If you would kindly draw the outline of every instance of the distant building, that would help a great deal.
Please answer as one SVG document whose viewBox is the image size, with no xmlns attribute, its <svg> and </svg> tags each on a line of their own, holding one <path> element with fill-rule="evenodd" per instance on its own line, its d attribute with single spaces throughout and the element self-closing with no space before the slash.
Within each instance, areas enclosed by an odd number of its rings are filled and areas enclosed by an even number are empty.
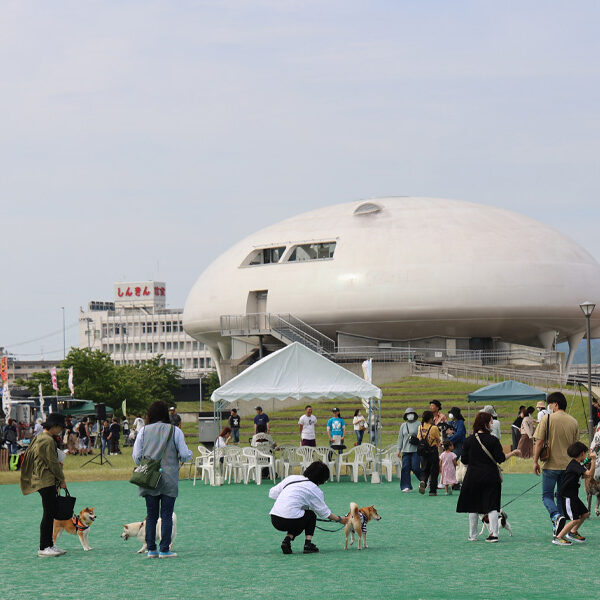
<svg viewBox="0 0 600 600">
<path fill-rule="evenodd" d="M 164 282 L 150 281 L 120 282 L 114 284 L 114 301 L 90 301 L 86 311 L 81 307 L 79 318 L 80 326 L 79 333 L 80 347 L 103 351 L 109 354 L 116 365 L 129 364 L 137 364 L 161 355 L 167 363 L 181 367 L 183 379 L 194 379 L 213 369 L 211 358 L 204 344 L 192 338 L 184 332 L 182 321 L 183 308 L 166 308 L 166 286 Z"/>
<path fill-rule="evenodd" d="M 8 379 L 8 385 L 14 385 L 15 380 L 20 379 L 26 380 L 31 378 L 33 373 L 43 371 L 47 371 L 58 365 L 56 360 L 18 360 L 8 355 L 7 367 Z"/>
</svg>

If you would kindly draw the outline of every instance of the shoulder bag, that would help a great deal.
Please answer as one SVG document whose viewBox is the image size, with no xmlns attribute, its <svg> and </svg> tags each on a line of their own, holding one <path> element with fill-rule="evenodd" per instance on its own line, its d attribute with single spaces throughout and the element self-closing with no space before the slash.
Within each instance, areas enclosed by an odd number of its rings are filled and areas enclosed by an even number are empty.
<svg viewBox="0 0 600 600">
<path fill-rule="evenodd" d="M 171 425 L 168 437 L 158 457 L 154 459 L 143 455 L 139 465 L 135 467 L 129 481 L 133 484 L 146 489 L 156 489 L 162 477 L 162 472 L 161 463 L 165 453 L 167 446 L 173 435 L 173 425 Z M 142 446 L 142 455 L 143 453 L 143 444 Z"/>
<path fill-rule="evenodd" d="M 503 470 L 493 457 L 492 455 L 482 442 L 480 439 L 478 434 L 475 434 L 475 437 L 483 450 L 487 455 L 496 467 L 498 471 L 500 482 L 503 482 Z"/>
<path fill-rule="evenodd" d="M 539 454 L 539 460 L 546 462 L 549 460 L 550 456 L 549 435 L 550 415 L 549 413 L 547 416 L 546 433 L 544 443 L 541 450 Z"/>
<path fill-rule="evenodd" d="M 418 446 L 419 442 L 419 438 L 415 435 L 414 434 L 410 434 L 408 429 L 408 425 L 409 424 L 405 423 L 401 426 L 406 428 L 406 432 L 408 435 L 408 441 L 411 445 Z"/>
</svg>

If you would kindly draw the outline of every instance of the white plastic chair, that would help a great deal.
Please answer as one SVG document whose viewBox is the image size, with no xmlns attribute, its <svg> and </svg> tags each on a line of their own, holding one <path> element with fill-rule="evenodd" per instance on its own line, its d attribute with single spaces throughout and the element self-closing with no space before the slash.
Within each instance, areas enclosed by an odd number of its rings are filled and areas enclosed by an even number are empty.
<svg viewBox="0 0 600 600">
<path fill-rule="evenodd" d="M 394 467 L 396 470 L 396 477 L 399 478 L 401 470 L 401 459 L 397 455 L 397 445 L 391 445 L 379 452 L 382 470 L 385 474 L 387 481 L 390 482 L 393 480 L 393 475 Z"/>
<path fill-rule="evenodd" d="M 244 465 L 241 459 L 242 453 L 242 449 L 235 446 L 228 446 L 222 449 L 224 473 L 223 480 L 227 479 L 229 485 L 233 474 L 234 479 L 234 483 L 239 483 L 243 478 Z"/>
<path fill-rule="evenodd" d="M 340 455 L 338 465 L 337 480 L 339 483 L 342 467 L 352 467 L 352 479 L 354 483 L 358 482 L 358 477 L 360 469 L 362 469 L 365 481 L 367 481 L 367 473 L 374 463 L 375 455 L 375 448 L 372 444 L 367 443 L 354 447 L 350 450 Z"/>
<path fill-rule="evenodd" d="M 282 456 L 284 471 L 284 477 L 287 477 L 290 473 L 296 467 L 302 468 L 303 463 L 304 461 L 303 457 L 299 452 L 300 448 L 294 447 L 289 448 L 285 448 L 282 452 Z"/>
<path fill-rule="evenodd" d="M 308 467 L 313 461 L 314 447 L 306 446 L 301 446 L 296 449 L 296 454 L 302 459 L 302 463 L 301 467 L 302 471 Z"/>
<path fill-rule="evenodd" d="M 243 448 L 242 453 L 244 460 L 244 483 L 247 484 L 252 474 L 258 486 L 262 481 L 262 469 L 266 467 L 269 469 L 269 473 L 273 481 L 276 481 L 275 465 L 273 456 L 269 454 L 265 454 L 254 448 Z"/>
<path fill-rule="evenodd" d="M 330 447 L 324 446 L 313 447 L 313 460 L 320 460 L 328 466 L 330 471 L 330 481 L 334 481 L 334 475 L 337 471 L 338 467 L 338 451 L 333 451 Z"/>
<path fill-rule="evenodd" d="M 213 453 L 200 444 L 198 448 L 200 455 L 195 459 L 194 470 L 193 486 L 195 486 L 198 473 L 200 470 L 201 478 L 205 484 L 208 483 L 212 484 L 214 472 L 213 465 Z"/>
</svg>

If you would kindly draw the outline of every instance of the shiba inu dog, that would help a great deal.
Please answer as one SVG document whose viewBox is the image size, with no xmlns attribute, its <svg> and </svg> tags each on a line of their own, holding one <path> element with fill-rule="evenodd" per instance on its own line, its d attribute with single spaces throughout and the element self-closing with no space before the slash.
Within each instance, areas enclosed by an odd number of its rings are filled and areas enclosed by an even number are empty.
<svg viewBox="0 0 600 600">
<path fill-rule="evenodd" d="M 84 551 L 88 551 L 92 549 L 89 544 L 89 529 L 96 518 L 94 511 L 95 506 L 91 508 L 85 507 L 78 515 L 74 515 L 71 519 L 63 520 L 54 520 L 53 535 L 54 544 L 56 544 L 57 539 L 63 531 L 73 535 L 78 535 Z"/>
<path fill-rule="evenodd" d="M 367 541 L 367 524 L 371 519 L 380 520 L 381 518 L 374 505 L 365 507 L 359 509 L 357 504 L 352 502 L 350 505 L 350 511 L 348 514 L 349 519 L 344 528 L 345 536 L 345 549 L 348 549 L 348 539 L 351 535 L 350 545 L 354 544 L 355 532 L 358 537 L 358 549 L 361 550 L 361 539 L 363 548 L 368 548 Z"/>
</svg>

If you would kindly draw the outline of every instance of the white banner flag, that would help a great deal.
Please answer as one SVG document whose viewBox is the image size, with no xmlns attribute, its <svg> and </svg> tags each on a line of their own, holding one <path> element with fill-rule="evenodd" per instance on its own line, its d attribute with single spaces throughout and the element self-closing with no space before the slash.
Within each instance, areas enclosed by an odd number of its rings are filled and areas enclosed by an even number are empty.
<svg viewBox="0 0 600 600">
<path fill-rule="evenodd" d="M 71 396 L 74 396 L 73 372 L 73 367 L 71 366 L 68 371 L 68 386 L 71 392 Z"/>
<path fill-rule="evenodd" d="M 38 388 L 39 394 L 40 414 L 40 416 L 44 422 L 46 419 L 46 417 L 44 409 L 44 399 L 42 389 L 42 385 L 40 382 Z"/>
<path fill-rule="evenodd" d="M 8 383 L 4 383 L 2 391 L 2 408 L 6 418 L 8 421 L 8 416 L 10 412 L 11 404 L 11 398 Z"/>
<path fill-rule="evenodd" d="M 373 359 L 369 358 L 362 363 L 363 372 L 364 374 L 364 378 L 367 382 L 372 383 L 372 360 Z"/>
</svg>

